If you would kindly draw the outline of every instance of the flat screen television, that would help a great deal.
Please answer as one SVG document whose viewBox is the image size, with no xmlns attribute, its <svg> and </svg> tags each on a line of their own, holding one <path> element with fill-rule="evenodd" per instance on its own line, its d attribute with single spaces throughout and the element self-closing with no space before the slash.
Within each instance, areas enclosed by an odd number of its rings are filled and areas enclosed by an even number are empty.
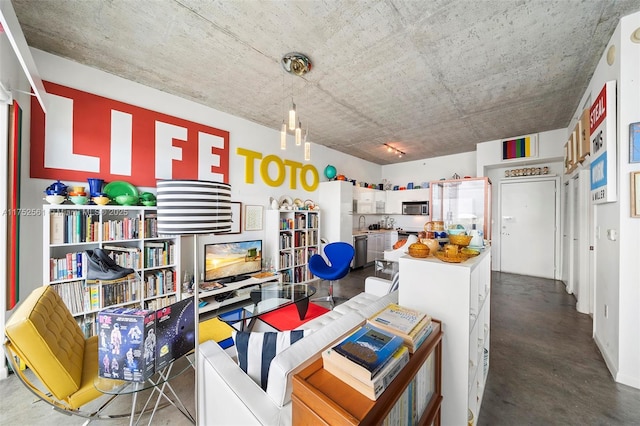
<svg viewBox="0 0 640 426">
<path fill-rule="evenodd" d="M 221 243 L 212 243 L 204 245 L 204 261 L 205 281 L 216 281 L 222 283 L 232 282 L 247 279 L 250 274 L 260 272 L 262 268 L 262 240 L 252 240 L 250 241 L 227 242 Z"/>
</svg>

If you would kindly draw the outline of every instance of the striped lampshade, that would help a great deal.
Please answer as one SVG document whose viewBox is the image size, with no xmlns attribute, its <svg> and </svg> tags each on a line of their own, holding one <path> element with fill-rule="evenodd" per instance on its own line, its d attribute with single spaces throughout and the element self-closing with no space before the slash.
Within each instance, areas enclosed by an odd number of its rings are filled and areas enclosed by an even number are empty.
<svg viewBox="0 0 640 426">
<path fill-rule="evenodd" d="M 159 234 L 181 235 L 188 234 L 208 234 L 226 232 L 231 231 L 231 186 L 225 183 L 208 181 L 192 180 L 165 180 L 157 182 L 157 226 Z"/>
</svg>

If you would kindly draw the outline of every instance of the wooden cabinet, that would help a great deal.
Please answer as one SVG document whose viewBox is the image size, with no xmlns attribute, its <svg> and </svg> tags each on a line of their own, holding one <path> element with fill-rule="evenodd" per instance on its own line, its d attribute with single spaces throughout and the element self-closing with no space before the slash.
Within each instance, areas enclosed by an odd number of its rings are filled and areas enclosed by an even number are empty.
<svg viewBox="0 0 640 426">
<path fill-rule="evenodd" d="M 491 263 L 490 246 L 478 256 L 457 264 L 443 262 L 433 257 L 420 259 L 404 256 L 399 259 L 400 268 L 399 305 L 425 312 L 440 320 L 446 333 L 443 345 L 442 396 L 442 423 L 448 425 L 464 425 L 467 421 L 468 410 L 472 411 L 474 419 L 478 419 L 489 368 L 490 342 L 490 311 Z"/>
<path fill-rule="evenodd" d="M 43 228 L 43 283 L 53 286 L 62 297 L 70 311 L 81 325 L 88 336 L 94 334 L 96 313 L 107 307 L 137 305 L 149 309 L 157 309 L 180 299 L 179 271 L 180 247 L 180 238 L 176 236 L 161 236 L 157 234 L 156 217 L 156 207 L 79 205 L 61 205 L 44 205 Z M 116 282 L 87 282 L 88 261 L 86 251 L 97 248 L 103 248 L 118 265 L 136 270 L 135 278 Z"/>
<path fill-rule="evenodd" d="M 313 210 L 268 210 L 267 213 L 265 237 L 266 241 L 266 256 L 272 258 L 276 266 L 276 272 L 282 275 L 282 283 L 304 283 L 315 279 L 308 267 L 309 258 L 314 254 L 320 253 L 320 212 Z"/>
<path fill-rule="evenodd" d="M 441 322 L 434 320 L 434 330 L 429 337 L 411 357 L 409 362 L 376 401 L 369 399 L 324 369 L 321 358 L 295 375 L 293 379 L 292 402 L 292 424 L 297 425 L 328 425 L 416 424 L 425 425 L 440 425 L 442 344 Z"/>
</svg>

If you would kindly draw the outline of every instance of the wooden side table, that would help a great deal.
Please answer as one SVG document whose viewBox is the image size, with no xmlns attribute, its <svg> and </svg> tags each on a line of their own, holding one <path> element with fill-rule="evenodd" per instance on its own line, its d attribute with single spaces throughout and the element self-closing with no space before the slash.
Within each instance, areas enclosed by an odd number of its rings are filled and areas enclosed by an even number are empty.
<svg viewBox="0 0 640 426">
<path fill-rule="evenodd" d="M 439 321 L 433 320 L 434 329 L 429 337 L 411 357 L 409 362 L 376 401 L 371 400 L 324 369 L 321 358 L 297 374 L 293 378 L 292 405 L 292 424 L 319 425 L 347 424 L 352 425 L 382 424 L 387 417 L 391 424 L 403 424 L 440 425 L 441 387 L 442 339 L 443 332 Z"/>
</svg>

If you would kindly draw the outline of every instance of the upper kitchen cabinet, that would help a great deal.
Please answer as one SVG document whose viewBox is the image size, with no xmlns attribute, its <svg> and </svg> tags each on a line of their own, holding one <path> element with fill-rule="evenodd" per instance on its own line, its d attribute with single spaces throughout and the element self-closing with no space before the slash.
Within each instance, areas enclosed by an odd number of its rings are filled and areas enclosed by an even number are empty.
<svg viewBox="0 0 640 426">
<path fill-rule="evenodd" d="M 353 187 L 354 195 L 354 205 L 358 214 L 381 214 L 385 213 L 385 205 L 386 197 L 385 192 L 377 189 L 355 186 Z"/>
<path fill-rule="evenodd" d="M 386 199 L 385 214 L 402 214 L 402 202 L 415 202 L 428 201 L 430 196 L 428 188 L 421 188 L 420 189 L 402 190 L 398 190 L 394 191 L 390 190 L 385 191 L 386 193 Z"/>
<path fill-rule="evenodd" d="M 454 224 L 462 224 L 468 232 L 475 228 L 483 231 L 485 239 L 491 239 L 491 181 L 485 177 L 435 181 L 430 183 L 431 197 L 431 221 L 444 221 L 446 226 Z"/>
</svg>

